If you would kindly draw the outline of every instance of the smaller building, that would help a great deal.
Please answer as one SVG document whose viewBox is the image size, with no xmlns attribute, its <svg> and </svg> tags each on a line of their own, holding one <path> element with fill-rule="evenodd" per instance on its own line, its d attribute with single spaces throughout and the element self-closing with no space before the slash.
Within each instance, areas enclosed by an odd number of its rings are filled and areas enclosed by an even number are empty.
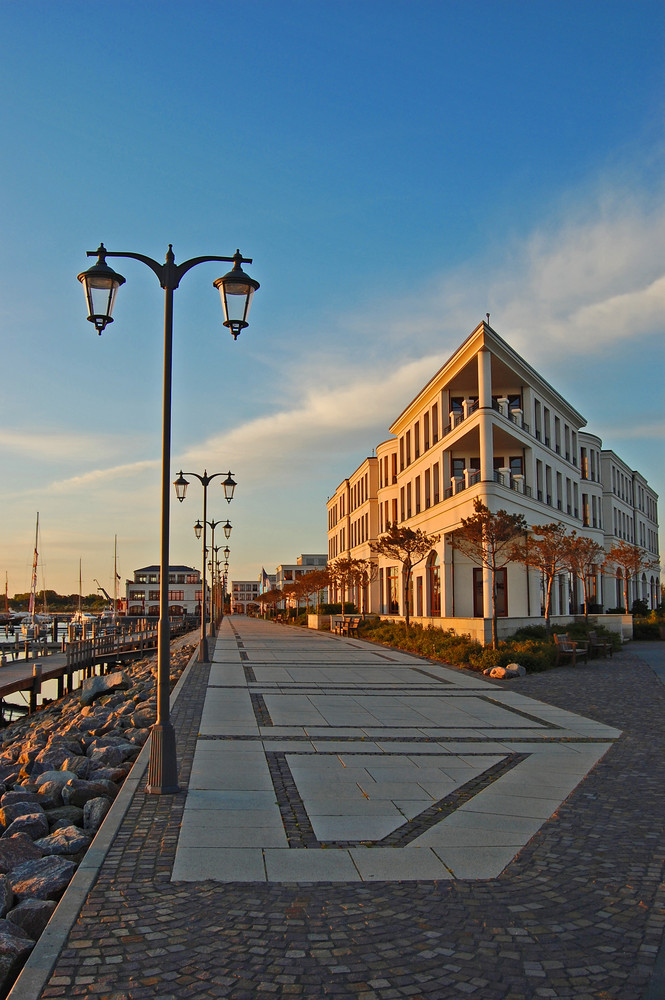
<svg viewBox="0 0 665 1000">
<path fill-rule="evenodd" d="M 259 581 L 253 580 L 231 581 L 230 600 L 231 614 L 254 614 L 258 612 L 260 607 L 257 601 L 260 591 L 260 586 Z"/>
<path fill-rule="evenodd" d="M 277 566 L 275 583 L 276 589 L 282 590 L 285 585 L 296 582 L 299 578 L 312 571 L 324 569 L 327 567 L 328 558 L 326 554 L 301 554 L 298 558 L 296 564 L 282 564 Z"/>
<path fill-rule="evenodd" d="M 169 617 L 176 617 L 187 615 L 201 615 L 202 588 L 200 571 L 188 566 L 176 565 L 169 567 Z M 157 564 L 134 570 L 133 580 L 126 580 L 126 599 L 127 615 L 134 616 L 159 617 L 159 604 L 160 568 Z"/>
</svg>

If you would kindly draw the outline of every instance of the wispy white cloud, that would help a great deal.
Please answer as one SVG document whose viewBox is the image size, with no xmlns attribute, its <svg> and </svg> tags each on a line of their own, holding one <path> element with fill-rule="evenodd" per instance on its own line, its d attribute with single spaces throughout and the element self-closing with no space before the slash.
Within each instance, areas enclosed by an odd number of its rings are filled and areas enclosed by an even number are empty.
<svg viewBox="0 0 665 1000">
<path fill-rule="evenodd" d="M 340 386 L 310 388 L 294 406 L 248 422 L 228 432 L 213 436 L 189 449 L 181 459 L 186 464 L 210 465 L 210 456 L 219 454 L 223 464 L 230 462 L 241 467 L 253 479 L 281 469 L 285 477 L 293 474 L 294 464 L 308 466 L 325 462 L 328 455 L 357 449 L 359 455 L 366 454 L 381 440 L 388 436 L 387 428 L 400 410 L 431 376 L 440 362 L 435 356 L 429 356 L 407 363 L 392 371 L 372 371 L 361 376 L 347 378 Z"/>
<path fill-rule="evenodd" d="M 89 470 L 83 474 L 52 482 L 48 487 L 46 491 L 61 493 L 71 492 L 98 487 L 108 488 L 111 483 L 130 478 L 136 483 L 139 476 L 146 471 L 152 472 L 161 466 L 158 460 L 146 460 L 141 462 L 129 463 L 112 467 Z"/>
</svg>

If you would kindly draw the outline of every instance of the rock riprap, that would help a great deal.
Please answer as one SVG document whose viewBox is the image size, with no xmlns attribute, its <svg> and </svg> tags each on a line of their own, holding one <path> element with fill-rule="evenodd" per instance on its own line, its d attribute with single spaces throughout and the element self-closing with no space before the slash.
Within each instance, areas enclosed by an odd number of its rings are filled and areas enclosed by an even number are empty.
<svg viewBox="0 0 665 1000">
<path fill-rule="evenodd" d="M 0 730 L 0 996 L 6 995 L 43 930 L 104 819 L 147 738 L 156 715 L 156 659 L 152 656 L 105 675 L 86 679 L 79 690 Z M 192 646 L 182 646 L 171 654 L 171 686 L 176 682 L 192 653 Z"/>
</svg>

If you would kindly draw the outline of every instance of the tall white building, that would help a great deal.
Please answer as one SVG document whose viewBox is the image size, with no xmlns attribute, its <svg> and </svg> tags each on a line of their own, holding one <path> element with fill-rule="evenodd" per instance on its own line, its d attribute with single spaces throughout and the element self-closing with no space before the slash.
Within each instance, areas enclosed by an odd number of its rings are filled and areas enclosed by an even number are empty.
<svg viewBox="0 0 665 1000">
<path fill-rule="evenodd" d="M 428 558 L 414 569 L 409 593 L 405 595 L 400 567 L 379 556 L 377 580 L 368 587 L 362 605 L 383 615 L 403 615 L 407 599 L 414 619 L 487 639 L 491 621 L 490 571 L 471 562 L 450 546 L 451 535 L 472 512 L 477 497 L 491 510 L 522 514 L 530 526 L 556 521 L 610 549 L 619 539 L 633 540 L 655 559 L 658 554 L 657 496 L 643 477 L 602 446 L 601 439 L 585 430 L 586 419 L 519 355 L 483 321 L 390 426 L 391 437 L 377 446 L 376 456 L 365 459 L 328 501 L 328 560 L 344 555 L 365 559 L 372 555 L 369 543 L 394 522 L 441 536 Z M 539 573 L 514 562 L 497 573 L 497 603 L 505 634 L 542 616 L 543 596 Z M 623 602 L 622 588 L 612 568 L 590 579 L 589 605 L 607 610 Z M 578 613 L 582 598 L 575 583 L 562 573 L 555 588 L 553 614 Z M 659 601 L 659 573 L 656 569 L 631 582 L 631 599 L 642 596 L 652 608 Z"/>
</svg>

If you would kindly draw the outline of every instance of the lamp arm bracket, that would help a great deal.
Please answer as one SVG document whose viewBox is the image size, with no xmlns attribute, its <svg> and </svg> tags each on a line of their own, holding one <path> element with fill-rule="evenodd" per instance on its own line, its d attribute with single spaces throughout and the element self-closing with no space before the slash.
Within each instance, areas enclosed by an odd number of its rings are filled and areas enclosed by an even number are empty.
<svg viewBox="0 0 665 1000">
<path fill-rule="evenodd" d="M 218 262 L 227 262 L 234 263 L 238 257 L 218 256 L 200 256 L 188 260 L 180 264 L 175 266 L 177 273 L 177 282 L 189 270 L 200 263 L 217 261 Z M 241 257 L 239 263 L 253 263 L 253 259 Z M 176 283 L 173 287 L 177 287 Z"/>
<path fill-rule="evenodd" d="M 148 256 L 142 254 L 130 252 L 117 252 L 105 251 L 104 256 L 136 259 L 148 265 L 154 272 L 160 281 L 161 287 L 167 287 L 164 283 L 164 273 L 166 265 L 159 264 L 158 262 Z M 98 256 L 99 251 L 87 251 L 87 257 Z"/>
</svg>

